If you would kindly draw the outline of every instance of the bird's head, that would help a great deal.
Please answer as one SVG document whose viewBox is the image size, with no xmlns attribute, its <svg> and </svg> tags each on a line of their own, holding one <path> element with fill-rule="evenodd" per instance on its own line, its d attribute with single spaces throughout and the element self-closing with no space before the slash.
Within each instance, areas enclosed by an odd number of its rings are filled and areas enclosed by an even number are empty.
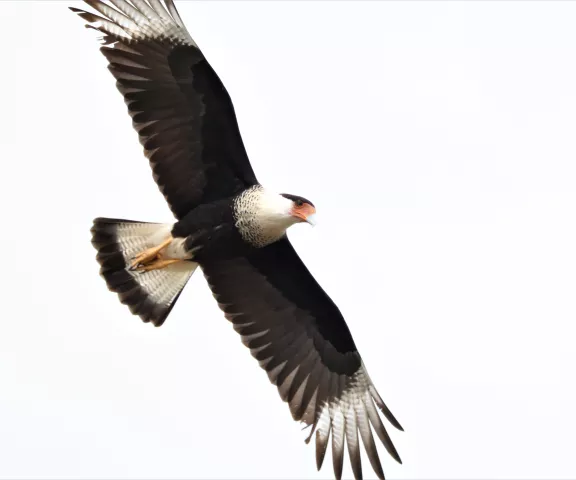
<svg viewBox="0 0 576 480">
<path fill-rule="evenodd" d="M 310 201 L 302 197 L 285 193 L 280 195 L 289 201 L 287 212 L 293 221 L 293 223 L 306 222 L 313 226 L 316 224 L 315 218 L 316 216 L 316 210 L 314 204 Z"/>
<path fill-rule="evenodd" d="M 236 199 L 236 214 L 237 218 L 236 225 L 242 235 L 252 243 L 256 243 L 260 246 L 274 242 L 281 238 L 289 227 L 297 223 L 306 222 L 315 226 L 315 206 L 308 200 L 299 196 L 288 194 L 279 194 L 273 191 L 258 186 L 245 191 Z"/>
</svg>

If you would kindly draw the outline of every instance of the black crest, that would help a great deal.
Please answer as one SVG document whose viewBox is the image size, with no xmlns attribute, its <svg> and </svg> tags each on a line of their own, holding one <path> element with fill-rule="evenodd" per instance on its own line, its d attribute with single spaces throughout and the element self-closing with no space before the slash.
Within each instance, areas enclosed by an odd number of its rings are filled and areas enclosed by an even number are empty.
<svg viewBox="0 0 576 480">
<path fill-rule="evenodd" d="M 286 198 L 295 202 L 299 200 L 304 203 L 306 203 L 312 206 L 313 207 L 315 207 L 313 203 L 309 200 L 303 197 L 289 194 L 283 193 L 280 195 Z"/>
</svg>

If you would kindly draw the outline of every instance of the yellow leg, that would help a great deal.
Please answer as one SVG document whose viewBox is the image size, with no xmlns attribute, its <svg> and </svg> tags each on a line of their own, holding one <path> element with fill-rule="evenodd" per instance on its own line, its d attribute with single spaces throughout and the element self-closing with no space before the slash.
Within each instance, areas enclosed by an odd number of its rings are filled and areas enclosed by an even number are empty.
<svg viewBox="0 0 576 480">
<path fill-rule="evenodd" d="M 149 271 L 163 268 L 167 266 L 182 261 L 178 259 L 165 259 L 165 260 L 158 258 L 151 262 L 137 267 L 132 269 L 139 272 L 145 272 Z"/>
<path fill-rule="evenodd" d="M 158 256 L 161 250 L 168 246 L 172 242 L 172 238 L 171 236 L 158 245 L 158 246 L 147 249 L 139 253 L 139 254 L 132 258 L 132 262 L 130 266 L 130 270 L 134 270 L 138 268 L 138 266 L 147 264 L 156 259 Z"/>
</svg>

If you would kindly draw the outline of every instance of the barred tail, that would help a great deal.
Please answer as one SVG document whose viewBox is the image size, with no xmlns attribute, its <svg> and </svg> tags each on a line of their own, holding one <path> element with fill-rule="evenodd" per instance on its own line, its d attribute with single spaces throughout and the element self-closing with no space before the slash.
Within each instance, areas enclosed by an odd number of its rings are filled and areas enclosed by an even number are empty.
<svg viewBox="0 0 576 480">
<path fill-rule="evenodd" d="M 190 261 L 182 261 L 160 269 L 143 272 L 128 270 L 131 258 L 141 251 L 154 246 L 155 239 L 164 232 L 169 235 L 172 225 L 168 224 L 149 223 L 118 219 L 98 218 L 93 221 L 92 234 L 92 243 L 97 251 L 97 260 L 101 266 L 100 273 L 110 290 L 118 294 L 121 303 L 127 305 L 132 313 L 139 316 L 144 322 L 150 322 L 156 326 L 161 326 L 174 306 L 185 285 L 197 267 L 197 263 Z"/>
</svg>

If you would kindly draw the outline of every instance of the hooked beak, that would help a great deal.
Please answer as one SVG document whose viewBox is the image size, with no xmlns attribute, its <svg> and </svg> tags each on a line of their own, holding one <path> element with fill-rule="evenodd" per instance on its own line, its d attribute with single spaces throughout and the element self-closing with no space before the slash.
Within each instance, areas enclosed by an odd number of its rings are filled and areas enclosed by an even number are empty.
<svg viewBox="0 0 576 480">
<path fill-rule="evenodd" d="M 316 214 L 315 213 L 308 216 L 307 215 L 306 222 L 309 223 L 312 227 L 316 226 L 317 222 L 316 218 Z"/>
<path fill-rule="evenodd" d="M 299 208 L 292 211 L 292 215 L 300 220 L 300 221 L 309 223 L 310 225 L 315 226 L 316 224 L 316 208 L 308 204 L 304 204 L 303 206 Z"/>
</svg>

